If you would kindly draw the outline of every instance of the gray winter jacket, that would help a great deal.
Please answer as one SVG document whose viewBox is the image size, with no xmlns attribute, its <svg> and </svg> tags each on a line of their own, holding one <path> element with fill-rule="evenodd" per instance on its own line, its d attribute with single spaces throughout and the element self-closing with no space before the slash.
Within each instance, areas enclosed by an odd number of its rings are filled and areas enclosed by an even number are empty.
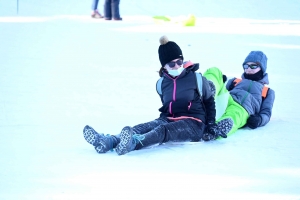
<svg viewBox="0 0 300 200">
<path fill-rule="evenodd" d="M 269 84 L 268 75 L 269 74 L 265 73 L 263 78 L 259 81 L 254 81 L 247 79 L 242 74 L 242 79 L 236 86 L 231 89 L 232 83 L 235 79 L 235 77 L 227 81 L 226 87 L 229 91 L 234 100 L 242 106 L 247 111 L 249 115 L 259 114 L 262 119 L 260 126 L 266 125 L 270 120 L 272 112 L 273 105 L 275 98 L 275 91 L 269 88 L 266 98 L 262 98 L 262 90 L 265 84 Z"/>
</svg>

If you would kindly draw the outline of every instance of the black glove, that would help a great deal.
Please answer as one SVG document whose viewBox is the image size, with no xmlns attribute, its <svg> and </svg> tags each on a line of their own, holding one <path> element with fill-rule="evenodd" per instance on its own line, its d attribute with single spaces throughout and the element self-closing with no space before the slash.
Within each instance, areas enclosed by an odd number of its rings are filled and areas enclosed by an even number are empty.
<svg viewBox="0 0 300 200">
<path fill-rule="evenodd" d="M 233 89 L 235 86 L 236 82 L 233 80 L 228 88 L 229 91 Z"/>
<path fill-rule="evenodd" d="M 223 80 L 223 82 L 224 84 L 227 80 L 227 76 L 223 74 L 222 76 Z"/>
<path fill-rule="evenodd" d="M 216 139 L 218 137 L 217 130 L 217 124 L 213 121 L 209 121 L 207 125 L 204 133 L 202 138 L 204 141 L 208 141 Z"/>
<path fill-rule="evenodd" d="M 209 121 L 206 128 L 206 132 L 208 132 L 208 133 L 213 135 L 217 135 L 217 128 L 218 128 L 216 123 L 214 121 L 210 121 L 210 123 Z"/>
<path fill-rule="evenodd" d="M 247 121 L 247 124 L 249 128 L 254 129 L 260 126 L 260 125 L 262 121 L 262 119 L 260 115 L 258 114 L 254 115 L 250 115 L 250 116 Z"/>
</svg>

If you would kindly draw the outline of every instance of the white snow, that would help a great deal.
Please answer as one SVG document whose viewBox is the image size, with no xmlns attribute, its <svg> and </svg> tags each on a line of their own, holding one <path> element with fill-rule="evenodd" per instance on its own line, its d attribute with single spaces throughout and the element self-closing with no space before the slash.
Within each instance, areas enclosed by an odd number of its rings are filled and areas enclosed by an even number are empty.
<svg viewBox="0 0 300 200">
<path fill-rule="evenodd" d="M 19 0 L 19 13 L 16 15 L 16 2 L 0 1 L 0 184 L 0 199 L 49 200 L 86 199 L 300 199 L 300 128 L 299 119 L 300 27 L 299 2 L 295 0 L 280 2 L 268 0 L 262 2 L 257 0 L 242 3 L 238 0 L 208 1 L 189 0 L 177 2 L 169 0 L 121 1 L 120 8 L 123 22 L 90 19 L 90 1 L 75 2 L 70 0 L 60 1 L 38 2 L 31 0 Z M 125 126 L 131 126 L 158 118 L 161 103 L 155 89 L 155 84 L 159 77 L 157 71 L 160 66 L 157 51 L 161 35 L 166 35 L 182 47 L 185 59 L 200 63 L 200 72 L 217 65 L 227 76 L 240 76 L 242 72 L 241 64 L 250 50 L 263 50 L 268 57 L 269 86 L 275 90 L 276 96 L 271 121 L 264 127 L 253 130 L 247 128 L 239 130 L 228 138 L 206 143 L 171 143 L 131 152 L 120 157 L 113 151 L 102 155 L 96 153 L 92 146 L 85 141 L 82 134 L 83 128 L 87 123 L 101 133 L 116 134 Z M 177 24 L 167 23 L 157 24 L 150 18 L 155 15 L 179 16 L 191 14 L 197 17 L 196 27 L 183 27 Z M 98 4 L 101 12 L 103 2 Z"/>
</svg>

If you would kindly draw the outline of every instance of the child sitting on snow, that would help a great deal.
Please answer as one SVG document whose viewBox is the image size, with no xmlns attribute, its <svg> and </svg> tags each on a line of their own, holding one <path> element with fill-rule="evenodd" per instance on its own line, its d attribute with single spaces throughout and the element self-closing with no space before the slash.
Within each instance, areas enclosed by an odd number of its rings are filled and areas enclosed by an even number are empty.
<svg viewBox="0 0 300 200">
<path fill-rule="evenodd" d="M 89 143 L 93 145 L 98 153 L 105 153 L 110 150 L 115 149 L 118 155 L 122 155 L 134 150 L 138 150 L 151 145 L 165 143 L 171 141 L 176 142 L 191 141 L 196 142 L 201 141 L 205 128 L 206 123 L 211 124 L 215 122 L 216 118 L 215 102 L 208 82 L 206 78 L 202 76 L 202 94 L 199 95 L 195 72 L 199 69 L 199 64 L 194 64 L 184 68 L 183 65 L 183 55 L 179 46 L 175 42 L 169 41 L 165 36 L 160 39 L 161 44 L 158 49 L 159 59 L 161 63 L 159 74 L 163 79 L 161 83 L 161 92 L 160 96 L 162 103 L 162 107 L 158 110 L 161 112 L 159 118 L 149 122 L 136 125 L 132 127 L 127 126 L 123 128 L 119 135 L 106 135 L 97 133 L 91 126 L 85 126 L 83 133 L 85 140 Z"/>
<path fill-rule="evenodd" d="M 221 132 L 226 135 L 233 133 L 238 129 L 246 125 L 252 129 L 265 125 L 270 121 L 273 105 L 275 98 L 275 91 L 263 85 L 269 84 L 268 75 L 266 72 L 267 66 L 267 56 L 261 51 L 251 51 L 243 63 L 244 72 L 241 79 L 233 78 L 227 81 L 227 84 L 225 85 L 226 78 L 218 68 L 210 68 L 203 74 L 209 81 L 212 89 L 215 93 L 215 96 L 221 95 L 229 91 L 230 95 L 229 94 L 228 104 L 224 114 L 214 123 L 208 124 L 206 131 L 202 138 L 206 141 L 216 139 Z M 227 120 L 227 124 L 223 123 Z"/>
</svg>

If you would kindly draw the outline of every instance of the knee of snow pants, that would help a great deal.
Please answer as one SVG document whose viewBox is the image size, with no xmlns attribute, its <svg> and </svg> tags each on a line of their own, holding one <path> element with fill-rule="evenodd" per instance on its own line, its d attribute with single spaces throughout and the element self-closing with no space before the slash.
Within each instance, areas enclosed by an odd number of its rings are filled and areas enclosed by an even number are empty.
<svg viewBox="0 0 300 200">
<path fill-rule="evenodd" d="M 213 82 L 216 88 L 216 96 L 221 94 L 225 92 L 228 92 L 224 83 L 223 82 L 223 75 L 221 71 L 221 70 L 216 67 L 213 67 L 206 70 L 203 75 L 205 77 L 209 80 Z"/>
<path fill-rule="evenodd" d="M 224 113 L 221 118 L 217 119 L 217 122 L 221 121 L 223 119 L 227 118 L 231 118 L 233 121 L 233 127 L 229 133 L 226 135 L 229 135 L 237 131 L 237 130 L 245 125 L 249 116 L 248 112 L 239 104 L 233 100 L 233 99 L 230 95 L 229 98 L 228 105 Z"/>
<path fill-rule="evenodd" d="M 187 141 L 196 142 L 200 141 L 202 137 L 204 131 L 205 125 L 201 122 L 191 119 L 183 119 L 185 120 L 174 121 L 176 122 L 171 122 L 166 124 L 160 125 L 154 129 L 144 135 L 145 137 L 142 141 L 142 142 L 137 144 L 135 150 L 139 149 L 156 144 L 160 144 L 165 143 L 170 141 L 175 142 L 183 142 Z"/>
</svg>

